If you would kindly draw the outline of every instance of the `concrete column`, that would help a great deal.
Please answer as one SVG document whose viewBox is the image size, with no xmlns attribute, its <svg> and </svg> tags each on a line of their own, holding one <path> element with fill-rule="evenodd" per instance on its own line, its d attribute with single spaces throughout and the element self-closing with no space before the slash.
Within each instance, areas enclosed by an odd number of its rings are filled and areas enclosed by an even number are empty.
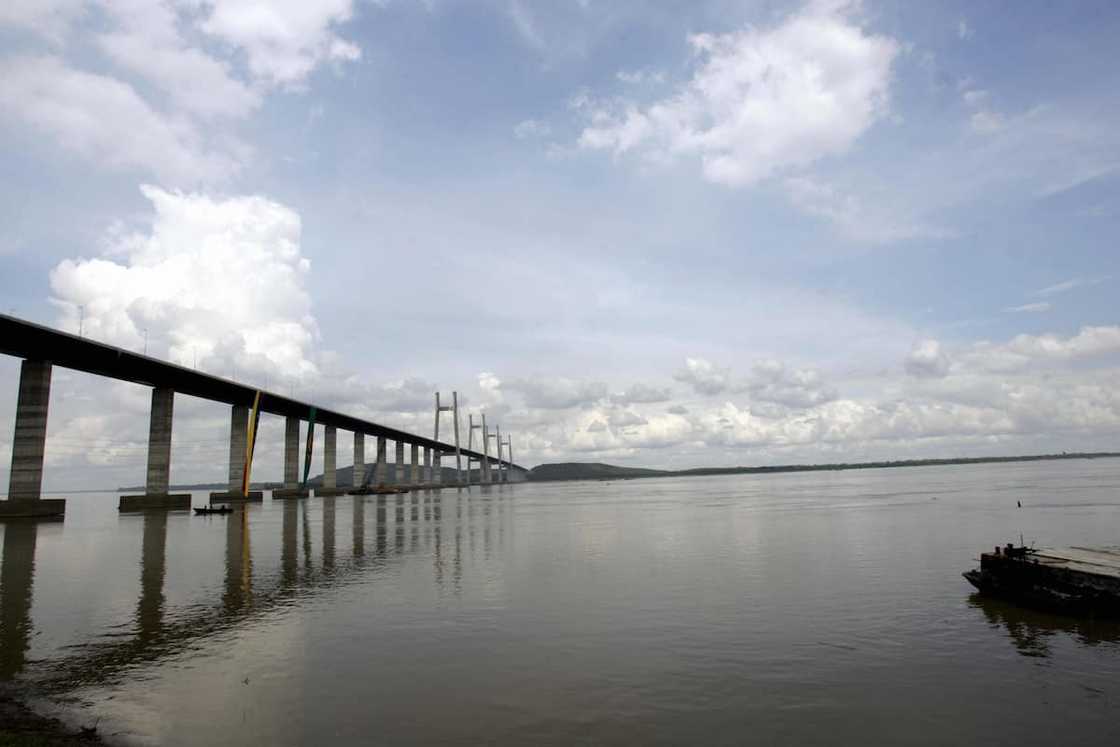
<svg viewBox="0 0 1120 747">
<path fill-rule="evenodd" d="M 402 486 L 406 484 L 404 455 L 405 453 L 405 444 L 401 441 L 397 441 L 395 447 L 395 460 L 394 481 L 397 486 Z"/>
<path fill-rule="evenodd" d="M 283 489 L 273 491 L 273 498 L 302 498 L 308 496 L 308 492 L 300 488 L 299 479 L 299 461 L 300 451 L 299 446 L 300 424 L 300 418 L 296 416 L 286 416 L 284 454 L 284 485 Z"/>
<path fill-rule="evenodd" d="M 299 473 L 299 446 L 300 420 L 292 415 L 286 418 L 284 453 L 284 488 L 289 489 L 294 489 L 298 487 Z"/>
<path fill-rule="evenodd" d="M 152 390 L 146 481 L 146 493 L 141 496 L 122 496 L 119 505 L 120 511 L 131 511 L 157 509 L 187 510 L 191 506 L 191 494 L 170 495 L 170 464 L 174 393 L 172 389 L 159 387 Z"/>
<path fill-rule="evenodd" d="M 8 500 L 0 503 L 0 517 L 63 515 L 66 501 L 60 499 L 42 500 L 41 489 L 52 366 L 48 361 L 23 360 L 21 368 L 13 442 Z"/>
<path fill-rule="evenodd" d="M 335 426 L 324 426 L 324 468 L 322 486 L 315 491 L 317 496 L 331 496 L 340 494 L 344 491 L 339 490 L 337 484 L 337 432 Z"/>
<path fill-rule="evenodd" d="M 481 482 L 488 485 L 491 481 L 491 466 L 489 456 L 489 432 L 486 423 L 484 412 L 481 417 L 481 432 L 483 449 L 482 449 L 484 457 L 481 466 Z"/>
<path fill-rule="evenodd" d="M 148 495 L 165 495 L 169 492 L 170 482 L 169 478 L 174 392 L 167 388 L 155 388 L 152 392 L 147 467 L 146 491 Z"/>
<path fill-rule="evenodd" d="M 423 484 L 430 484 L 432 480 L 431 463 L 431 451 L 430 447 L 424 447 L 423 452 L 424 461 L 423 466 Z"/>
<path fill-rule="evenodd" d="M 431 482 L 435 485 L 442 485 L 442 471 L 441 467 L 442 453 L 439 449 L 433 449 L 432 462 L 432 477 Z"/>
<path fill-rule="evenodd" d="M 241 491 L 244 476 L 245 462 L 248 440 L 248 427 L 249 407 L 245 405 L 232 405 L 231 410 L 231 427 L 229 461 L 229 493 L 236 493 Z"/>
<path fill-rule="evenodd" d="M 375 487 L 384 484 L 386 477 L 386 453 L 387 447 L 386 438 L 382 436 L 378 436 L 377 441 L 375 471 L 373 483 Z"/>
<path fill-rule="evenodd" d="M 210 493 L 211 503 L 222 503 L 247 500 L 258 501 L 263 499 L 263 491 L 250 491 L 247 496 L 242 494 L 242 486 L 248 442 L 248 433 L 249 405 L 231 405 L 230 445 L 229 456 L 229 483 L 227 491 Z"/>
<path fill-rule="evenodd" d="M 411 474 L 410 481 L 412 485 L 419 485 L 421 481 L 421 476 L 419 458 L 419 446 L 416 444 L 411 444 Z"/>
<path fill-rule="evenodd" d="M 361 489 L 364 480 L 365 472 L 365 456 L 364 433 L 354 432 L 352 492 L 356 491 Z"/>
</svg>

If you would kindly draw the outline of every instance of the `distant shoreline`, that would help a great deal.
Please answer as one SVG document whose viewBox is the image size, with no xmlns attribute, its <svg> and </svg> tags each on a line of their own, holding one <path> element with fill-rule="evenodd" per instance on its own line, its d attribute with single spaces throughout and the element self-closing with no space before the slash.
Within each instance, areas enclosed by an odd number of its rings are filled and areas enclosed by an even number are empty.
<svg viewBox="0 0 1120 747">
<path fill-rule="evenodd" d="M 668 477 L 828 471 L 833 471 L 931 466 L 939 466 L 1107 458 L 1120 458 L 1120 452 L 1088 452 L 1033 455 L 920 459 L 847 463 L 828 463 L 824 464 L 697 468 L 678 470 L 664 470 L 622 467 L 599 463 L 571 463 L 539 465 L 530 470 L 529 480 L 534 482 L 584 480 L 628 479 Z"/>
<path fill-rule="evenodd" d="M 977 464 L 1108 458 L 1120 458 L 1120 452 L 1079 452 L 1051 454 L 1009 456 L 945 458 L 823 464 L 694 468 L 679 470 L 667 470 L 625 467 L 600 463 L 560 463 L 539 465 L 529 470 L 528 481 L 539 482 L 695 476 L 855 470 L 931 466 L 947 466 Z M 186 491 L 197 490 L 222 490 L 228 488 L 228 483 L 197 483 L 171 486 L 172 490 Z M 79 492 L 115 492 L 144 491 L 143 485 L 97 491 L 89 490 Z M 281 483 L 267 482 L 253 485 L 253 489 L 268 490 L 280 487 Z M 308 484 L 315 485 L 321 476 L 312 479 Z"/>
</svg>

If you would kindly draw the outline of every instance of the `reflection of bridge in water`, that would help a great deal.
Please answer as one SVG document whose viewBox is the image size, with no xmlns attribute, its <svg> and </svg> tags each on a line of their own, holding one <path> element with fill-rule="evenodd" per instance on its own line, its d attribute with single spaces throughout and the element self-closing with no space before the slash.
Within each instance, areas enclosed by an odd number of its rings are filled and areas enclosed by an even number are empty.
<svg viewBox="0 0 1120 747">
<path fill-rule="evenodd" d="M 39 527 L 35 522 L 9 522 L 5 529 L 0 584 L 0 680 L 24 674 L 44 690 L 57 692 L 115 681 L 142 667 L 177 654 L 222 634 L 229 634 L 307 598 L 359 581 L 365 572 L 420 554 L 431 554 L 436 585 L 460 593 L 465 561 L 480 548 L 486 557 L 505 548 L 508 486 L 481 486 L 444 495 L 439 491 L 414 492 L 408 495 L 321 499 L 321 563 L 314 563 L 310 518 L 316 507 L 305 502 L 281 501 L 279 567 L 266 572 L 254 567 L 251 540 L 256 528 L 250 518 L 259 506 L 239 507 L 226 518 L 225 571 L 219 598 L 207 603 L 193 602 L 177 615 L 167 609 L 164 591 L 168 518 L 166 510 L 143 513 L 139 594 L 130 634 L 66 647 L 65 654 L 28 665 L 27 656 L 34 633 L 32 613 L 35 549 Z M 350 559 L 338 558 L 336 528 L 339 501 L 352 500 Z"/>
</svg>

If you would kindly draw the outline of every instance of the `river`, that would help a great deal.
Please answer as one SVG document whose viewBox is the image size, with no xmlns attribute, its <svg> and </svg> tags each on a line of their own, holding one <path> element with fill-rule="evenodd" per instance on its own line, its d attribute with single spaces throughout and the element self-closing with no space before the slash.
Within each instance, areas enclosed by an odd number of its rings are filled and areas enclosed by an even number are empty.
<svg viewBox="0 0 1120 747">
<path fill-rule="evenodd" d="M 15 678 L 61 705 L 71 717 L 132 744 L 422 744 L 1100 744 L 1120 744 L 1120 625 L 1050 616 L 979 598 L 960 575 L 984 549 L 1022 537 L 1041 546 L 1120 544 L 1120 459 L 1071 461 L 597 482 L 526 484 L 381 497 L 265 501 L 228 516 L 118 515 L 115 494 L 72 494 L 64 523 L 11 523 L 4 527 L 0 601 L 0 679 Z"/>
</svg>

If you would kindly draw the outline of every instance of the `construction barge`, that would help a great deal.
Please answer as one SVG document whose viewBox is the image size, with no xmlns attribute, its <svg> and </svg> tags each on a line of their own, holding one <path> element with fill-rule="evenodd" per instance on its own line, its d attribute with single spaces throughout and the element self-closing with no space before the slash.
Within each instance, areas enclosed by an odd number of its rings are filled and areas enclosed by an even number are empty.
<svg viewBox="0 0 1120 747">
<path fill-rule="evenodd" d="M 961 574 L 982 593 L 1066 613 L 1111 616 L 1120 615 L 1120 547 L 1092 548 L 1077 547 L 1036 549 L 1009 544 L 1002 548 L 996 547 L 993 552 L 980 554 L 980 568 Z"/>
</svg>

